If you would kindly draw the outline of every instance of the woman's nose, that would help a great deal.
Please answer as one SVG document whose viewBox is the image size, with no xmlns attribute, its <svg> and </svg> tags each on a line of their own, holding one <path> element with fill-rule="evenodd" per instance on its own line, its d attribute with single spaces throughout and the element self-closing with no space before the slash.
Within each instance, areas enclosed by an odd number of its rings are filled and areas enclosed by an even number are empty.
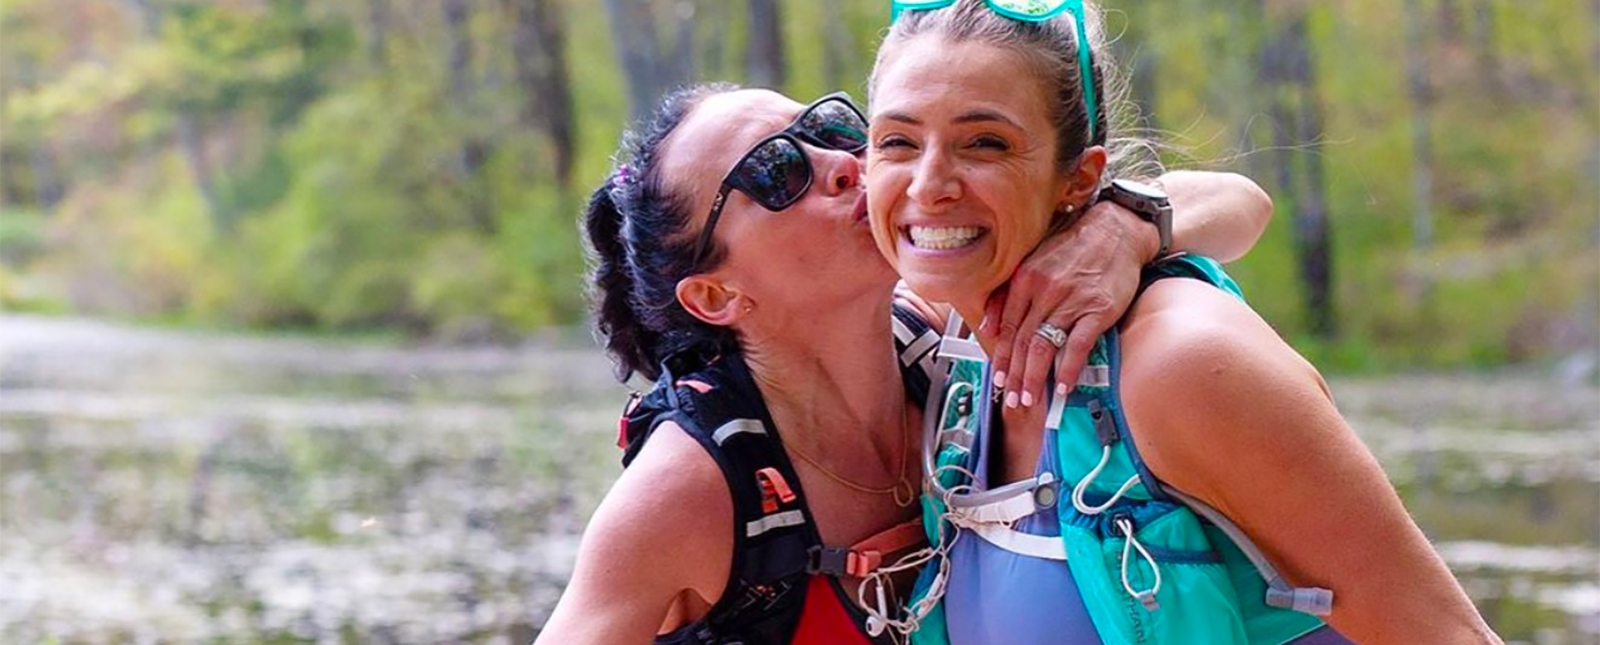
<svg viewBox="0 0 1600 645">
<path fill-rule="evenodd" d="M 907 188 L 907 196 L 916 202 L 923 209 L 931 209 L 945 202 L 954 201 L 960 197 L 961 189 L 952 164 L 946 156 L 935 150 L 927 150 L 912 170 L 913 174 L 910 184 Z"/>
<path fill-rule="evenodd" d="M 820 162 L 821 178 L 824 187 L 830 195 L 838 194 L 851 189 L 858 188 L 862 182 L 862 166 L 860 158 L 854 153 L 838 150 L 822 150 L 813 158 Z"/>
</svg>

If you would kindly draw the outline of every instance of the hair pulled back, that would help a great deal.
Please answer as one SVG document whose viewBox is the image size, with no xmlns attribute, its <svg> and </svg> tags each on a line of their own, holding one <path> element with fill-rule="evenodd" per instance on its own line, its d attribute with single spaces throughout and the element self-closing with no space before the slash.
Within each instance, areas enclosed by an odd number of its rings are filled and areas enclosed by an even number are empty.
<svg viewBox="0 0 1600 645">
<path fill-rule="evenodd" d="M 1089 43 L 1092 82 L 1097 100 L 1097 117 L 1091 141 L 1088 114 L 1078 58 L 1077 34 L 1070 11 L 1037 23 L 1008 18 L 987 7 L 985 0 L 957 0 L 953 5 L 933 10 L 905 10 L 895 22 L 879 48 L 868 91 L 876 92 L 879 69 L 890 54 L 917 37 L 934 36 L 950 43 L 974 42 L 1007 50 L 1017 54 L 1047 92 L 1049 116 L 1056 133 L 1057 169 L 1068 171 L 1086 148 L 1097 145 L 1106 147 L 1108 159 L 1106 177 L 1153 176 L 1161 171 L 1153 146 L 1148 140 L 1124 134 L 1132 131 L 1138 109 L 1127 99 L 1128 83 L 1114 62 L 1107 47 L 1100 11 L 1093 1 L 1084 1 L 1084 24 Z"/>
<path fill-rule="evenodd" d="M 730 329 L 705 323 L 689 314 L 676 298 L 676 283 L 703 268 L 693 263 L 695 235 L 688 229 L 691 222 L 687 198 L 665 185 L 660 168 L 663 143 L 693 108 L 708 96 L 738 89 L 730 84 L 704 84 L 679 89 L 662 98 L 652 113 L 624 134 L 615 158 L 615 169 L 590 197 L 584 213 L 584 230 L 591 253 L 590 296 L 597 334 L 614 361 L 617 379 L 626 382 L 634 372 L 657 379 L 662 361 L 676 353 L 699 346 L 730 347 L 736 339 Z M 714 265 L 724 255 L 713 247 L 707 262 Z"/>
</svg>

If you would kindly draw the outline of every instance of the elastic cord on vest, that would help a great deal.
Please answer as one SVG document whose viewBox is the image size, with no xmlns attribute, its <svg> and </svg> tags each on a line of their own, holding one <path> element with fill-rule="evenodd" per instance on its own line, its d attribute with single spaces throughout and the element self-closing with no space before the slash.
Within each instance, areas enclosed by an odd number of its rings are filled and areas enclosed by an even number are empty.
<svg viewBox="0 0 1600 645">
<path fill-rule="evenodd" d="M 1103 447 L 1101 458 L 1095 467 L 1073 487 L 1072 500 L 1074 507 L 1078 512 L 1091 516 L 1100 514 L 1111 508 L 1130 490 L 1141 481 L 1139 475 L 1135 474 L 1125 481 L 1108 500 L 1097 506 L 1090 506 L 1084 500 L 1085 493 L 1090 485 L 1094 482 L 1109 463 L 1112 456 L 1112 449 L 1120 440 L 1115 423 L 1110 412 L 1105 409 L 1099 400 L 1090 400 L 1086 405 L 1092 420 L 1097 440 Z"/>
<path fill-rule="evenodd" d="M 1115 521 L 1116 526 L 1121 530 L 1126 539 L 1121 556 L 1121 579 L 1124 589 L 1128 594 L 1141 602 L 1147 611 L 1154 612 L 1160 607 L 1156 597 L 1162 583 L 1161 571 L 1157 563 L 1148 551 L 1137 539 L 1130 519 L 1119 517 Z M 1152 585 L 1144 591 L 1135 590 L 1128 579 L 1130 549 L 1136 549 L 1148 563 L 1154 573 L 1154 580 Z"/>
<path fill-rule="evenodd" d="M 1097 515 L 1103 513 L 1114 505 L 1134 486 L 1140 482 L 1140 476 L 1136 474 L 1125 481 L 1107 501 L 1097 506 L 1089 506 L 1084 499 L 1084 494 L 1090 484 L 1095 480 L 1110 461 L 1112 446 L 1104 446 L 1102 456 L 1098 463 L 1073 489 L 1071 498 L 1075 509 L 1086 515 Z"/>
</svg>

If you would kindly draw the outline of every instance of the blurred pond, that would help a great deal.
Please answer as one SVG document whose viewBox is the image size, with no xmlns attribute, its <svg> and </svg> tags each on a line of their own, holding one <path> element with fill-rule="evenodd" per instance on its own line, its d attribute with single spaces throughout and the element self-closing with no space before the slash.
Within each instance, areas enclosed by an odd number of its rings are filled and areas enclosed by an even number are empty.
<svg viewBox="0 0 1600 645">
<path fill-rule="evenodd" d="M 624 392 L 610 379 L 608 362 L 585 341 L 552 340 L 515 348 L 445 348 L 148 330 L 90 321 L 0 316 L 0 644 L 54 643 L 526 643 L 542 624 L 564 584 L 582 524 L 617 471 L 614 431 Z M 1511 642 L 1551 645 L 1600 643 L 1600 389 L 1533 377 L 1432 376 L 1333 381 L 1342 408 L 1378 455 L 1415 514 L 1496 628 Z"/>
</svg>

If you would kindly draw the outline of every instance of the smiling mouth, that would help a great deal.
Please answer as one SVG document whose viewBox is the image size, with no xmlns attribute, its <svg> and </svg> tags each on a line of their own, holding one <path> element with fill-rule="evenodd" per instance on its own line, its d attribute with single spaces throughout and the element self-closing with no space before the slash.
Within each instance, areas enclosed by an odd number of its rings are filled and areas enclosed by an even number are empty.
<svg viewBox="0 0 1600 645">
<path fill-rule="evenodd" d="M 949 250 L 962 248 L 971 245 L 984 235 L 984 229 L 974 226 L 952 227 L 909 226 L 902 229 L 904 235 L 914 247 L 927 250 Z"/>
</svg>

